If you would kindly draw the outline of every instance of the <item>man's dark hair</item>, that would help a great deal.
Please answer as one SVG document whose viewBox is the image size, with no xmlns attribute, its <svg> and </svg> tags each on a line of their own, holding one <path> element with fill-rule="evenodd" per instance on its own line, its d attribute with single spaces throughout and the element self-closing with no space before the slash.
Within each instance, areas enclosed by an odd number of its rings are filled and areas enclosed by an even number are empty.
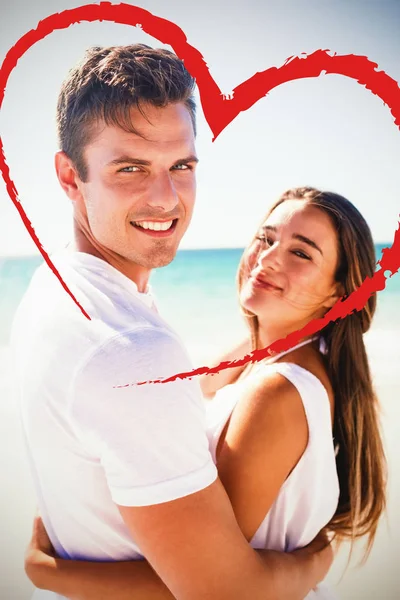
<svg viewBox="0 0 400 600">
<path fill-rule="evenodd" d="M 144 116 L 143 105 L 147 103 L 157 107 L 164 107 L 171 103 L 184 103 L 189 111 L 195 132 L 195 101 L 193 96 L 195 80 L 185 68 L 183 62 L 173 53 L 164 49 L 154 49 L 142 43 L 128 46 L 94 47 L 87 50 L 82 61 L 70 71 L 62 86 L 58 100 L 57 111 L 57 126 L 60 147 L 71 159 L 82 181 L 86 181 L 88 175 L 83 153 L 85 147 L 96 135 L 98 123 L 118 126 L 129 132 L 138 133 L 133 126 L 131 118 L 131 109 L 136 106 Z"/>
</svg>

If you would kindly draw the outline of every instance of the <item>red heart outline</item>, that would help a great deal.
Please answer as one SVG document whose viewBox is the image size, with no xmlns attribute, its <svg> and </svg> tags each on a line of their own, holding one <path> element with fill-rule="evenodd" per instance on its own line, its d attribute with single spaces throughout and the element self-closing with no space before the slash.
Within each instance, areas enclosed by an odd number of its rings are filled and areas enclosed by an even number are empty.
<svg viewBox="0 0 400 600">
<path fill-rule="evenodd" d="M 101 2 L 97 4 L 90 4 L 51 15 L 39 22 L 38 26 L 21 37 L 8 52 L 0 69 L 0 104 L 1 108 L 8 79 L 18 61 L 30 47 L 54 31 L 67 28 L 71 25 L 82 22 L 106 21 L 135 26 L 140 25 L 144 31 L 164 44 L 168 44 L 185 63 L 186 67 L 195 78 L 198 86 L 204 115 L 214 135 L 213 142 L 240 112 L 248 110 L 252 105 L 274 88 L 289 81 L 311 77 L 319 77 L 322 73 L 343 75 L 355 80 L 380 98 L 390 109 L 396 125 L 400 127 L 400 90 L 398 84 L 383 71 L 377 71 L 377 65 L 364 56 L 348 55 L 337 55 L 326 50 L 318 50 L 309 55 L 290 57 L 280 68 L 272 67 L 256 74 L 235 88 L 231 99 L 226 99 L 211 76 L 201 53 L 188 44 L 184 32 L 174 23 L 154 15 L 144 9 L 123 3 L 115 4 Z M 386 280 L 385 271 L 390 271 L 392 275 L 400 269 L 400 228 L 397 228 L 392 248 L 384 248 L 379 268 L 371 279 L 367 278 L 360 287 L 345 300 L 340 301 L 321 319 L 313 321 L 300 330 L 262 350 L 255 351 L 238 361 L 221 363 L 212 369 L 204 367 L 185 373 L 181 373 L 164 380 L 156 380 L 150 383 L 174 381 L 206 373 L 216 373 L 223 369 L 258 361 L 270 354 L 288 349 L 301 338 L 319 331 L 330 322 L 344 317 L 354 311 L 361 310 L 372 293 L 384 289 Z M 86 318 L 90 317 L 74 296 L 65 283 L 43 247 L 19 200 L 17 190 L 11 178 L 0 136 L 0 166 L 7 191 L 29 234 L 50 268 Z"/>
</svg>

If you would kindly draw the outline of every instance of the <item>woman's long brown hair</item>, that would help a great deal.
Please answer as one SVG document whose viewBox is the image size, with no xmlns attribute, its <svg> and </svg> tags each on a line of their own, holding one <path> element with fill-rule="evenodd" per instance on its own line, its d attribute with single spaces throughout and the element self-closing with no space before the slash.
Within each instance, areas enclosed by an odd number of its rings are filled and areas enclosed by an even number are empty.
<svg viewBox="0 0 400 600">
<path fill-rule="evenodd" d="M 363 336 L 370 326 L 376 307 L 376 292 L 368 300 L 363 309 L 328 325 L 320 332 L 327 345 L 326 366 L 335 397 L 335 411 L 333 429 L 334 440 L 338 447 L 336 461 L 340 487 L 339 505 L 328 527 L 338 541 L 351 540 L 367 535 L 365 559 L 371 548 L 377 529 L 379 519 L 386 506 L 386 462 L 380 430 L 377 398 L 374 391 Z M 322 192 L 314 188 L 304 187 L 286 191 L 273 206 L 267 216 L 282 202 L 294 199 L 303 200 L 317 207 L 329 215 L 337 232 L 338 260 L 335 278 L 342 286 L 346 297 L 360 286 L 364 279 L 374 274 L 376 262 L 374 245 L 369 227 L 359 211 L 346 198 L 330 192 Z M 258 320 L 256 316 L 243 309 L 255 350 L 258 346 Z M 249 268 L 246 251 L 239 265 L 238 278 L 239 292 L 247 277 Z"/>
</svg>

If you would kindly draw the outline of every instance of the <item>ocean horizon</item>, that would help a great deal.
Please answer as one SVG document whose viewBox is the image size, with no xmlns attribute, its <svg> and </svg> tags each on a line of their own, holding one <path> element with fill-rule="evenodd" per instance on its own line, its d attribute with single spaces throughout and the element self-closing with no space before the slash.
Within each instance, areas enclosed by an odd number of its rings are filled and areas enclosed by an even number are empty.
<svg viewBox="0 0 400 600">
<path fill-rule="evenodd" d="M 225 336 L 227 344 L 244 330 L 244 324 L 239 311 L 236 289 L 236 271 L 244 248 L 209 248 L 205 249 L 187 249 L 179 250 L 175 258 L 169 265 L 153 270 L 150 281 L 161 313 L 179 332 L 186 343 L 192 346 L 213 346 L 221 341 L 221 337 Z M 44 261 L 41 255 L 0 257 L 0 346 L 7 346 L 9 342 L 11 327 L 15 311 L 28 286 L 33 273 Z M 378 306 L 371 330 L 386 331 L 400 330 L 400 318 L 396 310 L 400 303 L 400 278 L 397 274 L 387 280 L 385 289 L 378 293 Z M 375 245 L 377 261 L 381 257 L 382 249 L 388 247 L 388 242 Z"/>
</svg>

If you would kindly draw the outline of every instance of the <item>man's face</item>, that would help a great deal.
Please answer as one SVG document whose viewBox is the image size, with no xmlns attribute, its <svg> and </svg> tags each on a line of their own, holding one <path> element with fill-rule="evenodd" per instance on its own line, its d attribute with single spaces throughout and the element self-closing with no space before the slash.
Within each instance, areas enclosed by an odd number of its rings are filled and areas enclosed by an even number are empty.
<svg viewBox="0 0 400 600">
<path fill-rule="evenodd" d="M 87 182 L 78 181 L 80 195 L 75 204 L 75 218 L 77 227 L 96 252 L 112 262 L 128 263 L 129 271 L 143 274 L 153 268 L 167 265 L 174 258 L 180 242 L 191 220 L 195 198 L 196 184 L 195 179 L 196 157 L 192 122 L 187 108 L 182 103 L 160 108 L 147 105 L 143 107 L 147 120 L 136 107 L 132 109 L 132 124 L 142 137 L 113 126 L 103 126 L 92 142 L 85 147 L 84 156 L 88 171 Z"/>
</svg>

